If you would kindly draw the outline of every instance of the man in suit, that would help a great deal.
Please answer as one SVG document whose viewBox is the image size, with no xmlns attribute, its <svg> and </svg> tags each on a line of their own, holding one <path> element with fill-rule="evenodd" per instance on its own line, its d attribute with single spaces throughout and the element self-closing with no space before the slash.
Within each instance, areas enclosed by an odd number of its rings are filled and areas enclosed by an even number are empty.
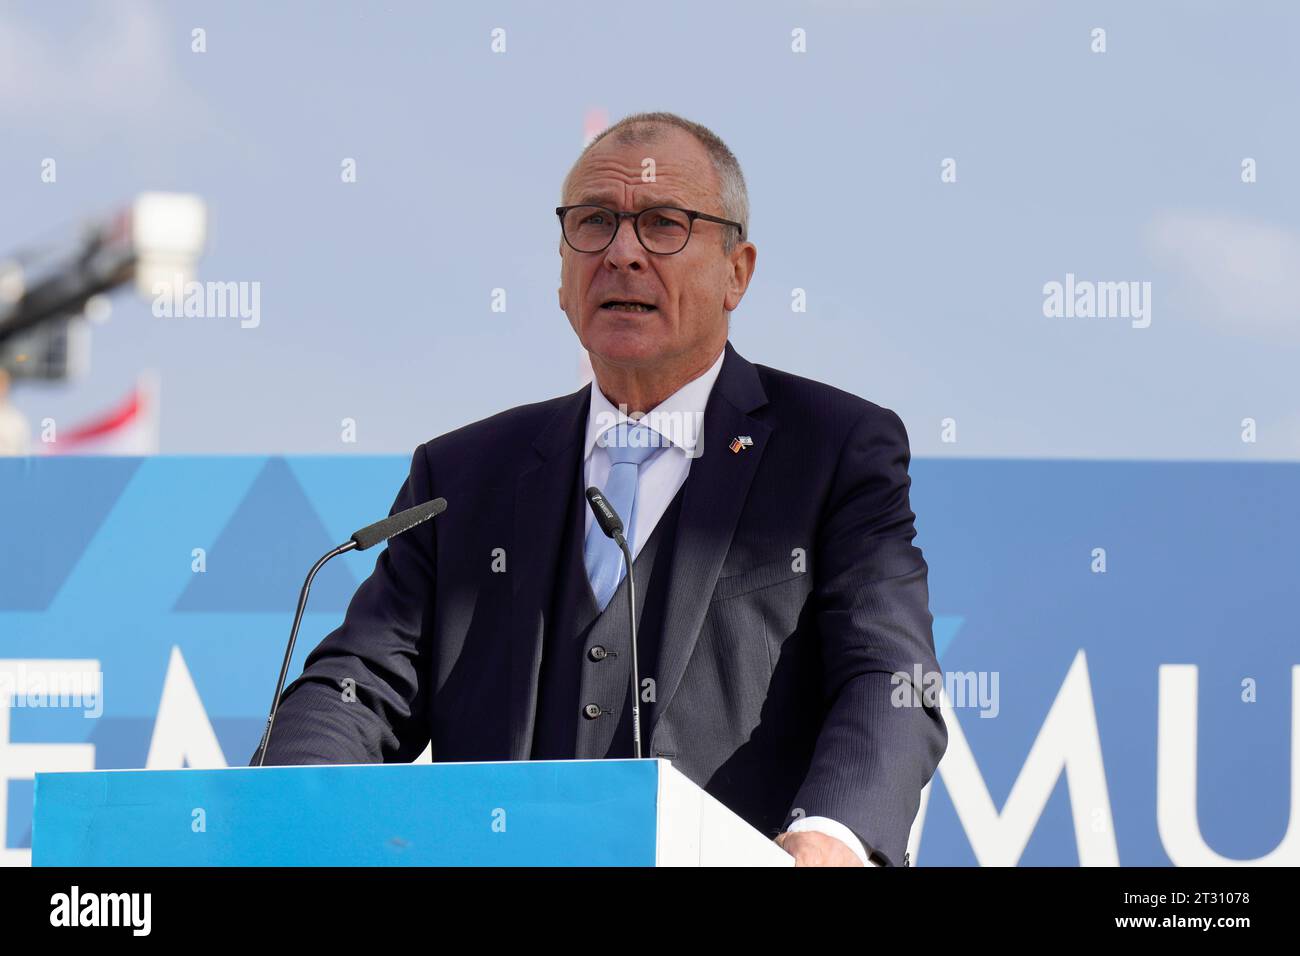
<svg viewBox="0 0 1300 956">
<path fill-rule="evenodd" d="M 946 746 L 946 728 L 936 706 L 911 685 L 916 667 L 937 673 L 928 607 L 927 564 L 914 544 L 907 434 L 895 413 L 842 391 L 744 360 L 728 342 L 729 315 L 740 303 L 754 270 L 757 248 L 746 240 L 748 207 L 743 176 L 732 152 L 709 130 L 669 113 L 629 116 L 589 144 L 566 179 L 560 208 L 561 307 L 591 359 L 595 382 L 569 396 L 507 410 L 418 447 L 394 511 L 443 495 L 450 504 L 441 517 L 391 541 L 349 606 L 344 622 L 310 654 L 302 675 L 286 689 L 265 760 L 269 764 L 411 761 L 430 744 L 434 761 L 626 757 L 632 754 L 628 584 L 620 552 L 593 521 L 583 489 L 601 487 L 627 525 L 637 594 L 641 729 L 645 756 L 664 758 L 796 857 L 796 865 L 906 865 L 906 841 L 921 795 Z"/>
</svg>

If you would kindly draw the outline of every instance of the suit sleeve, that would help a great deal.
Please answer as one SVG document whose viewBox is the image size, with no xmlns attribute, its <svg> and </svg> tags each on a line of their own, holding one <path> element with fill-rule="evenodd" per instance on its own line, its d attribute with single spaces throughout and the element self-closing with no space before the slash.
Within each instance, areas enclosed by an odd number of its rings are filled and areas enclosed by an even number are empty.
<svg viewBox="0 0 1300 956">
<path fill-rule="evenodd" d="M 430 740 L 427 676 L 429 672 L 431 620 L 436 553 L 436 518 L 390 540 L 378 557 L 373 571 L 354 594 L 342 625 L 325 637 L 307 658 L 302 675 L 285 689 L 272 731 L 266 765 L 345 763 L 408 762 L 418 757 Z M 409 475 L 401 487 L 390 514 L 435 498 L 425 445 L 414 453 Z"/>
<path fill-rule="evenodd" d="M 806 815 L 824 816 L 844 823 L 862 840 L 868 852 L 893 865 L 903 865 L 909 831 L 923 790 L 946 748 L 947 730 L 937 706 L 925 706 L 921 687 L 911 690 L 918 664 L 922 674 L 938 673 L 928 601 L 927 564 L 914 543 L 914 516 L 909 503 L 909 448 L 905 428 L 895 412 L 873 406 L 854 426 L 841 453 L 820 528 L 813 567 L 815 612 L 822 654 L 822 695 L 827 709 L 808 772 L 792 805 Z"/>
</svg>

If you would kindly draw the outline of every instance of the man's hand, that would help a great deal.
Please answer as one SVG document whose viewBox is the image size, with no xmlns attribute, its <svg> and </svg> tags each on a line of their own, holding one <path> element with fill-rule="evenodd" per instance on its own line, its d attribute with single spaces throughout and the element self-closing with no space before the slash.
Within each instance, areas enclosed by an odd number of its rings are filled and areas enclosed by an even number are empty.
<svg viewBox="0 0 1300 956">
<path fill-rule="evenodd" d="M 776 844 L 796 858 L 795 866 L 863 866 L 862 862 L 854 852 L 840 840 L 820 832 L 810 830 L 798 832 L 785 832 L 778 835 L 775 839 Z"/>
</svg>

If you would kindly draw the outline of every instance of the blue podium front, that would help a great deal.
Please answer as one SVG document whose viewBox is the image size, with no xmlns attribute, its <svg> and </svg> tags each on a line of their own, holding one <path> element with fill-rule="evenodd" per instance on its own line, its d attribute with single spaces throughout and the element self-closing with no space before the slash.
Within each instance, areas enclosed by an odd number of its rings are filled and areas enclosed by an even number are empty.
<svg viewBox="0 0 1300 956">
<path fill-rule="evenodd" d="M 663 775 L 672 772 L 665 760 L 616 760 L 239 768 L 212 770 L 127 770 L 36 774 L 32 856 L 34 866 L 589 866 L 656 866 Z"/>
</svg>

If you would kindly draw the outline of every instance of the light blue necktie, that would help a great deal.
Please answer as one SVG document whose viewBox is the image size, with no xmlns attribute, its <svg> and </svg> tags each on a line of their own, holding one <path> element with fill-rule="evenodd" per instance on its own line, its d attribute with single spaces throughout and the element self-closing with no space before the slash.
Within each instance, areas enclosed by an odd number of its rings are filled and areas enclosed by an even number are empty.
<svg viewBox="0 0 1300 956">
<path fill-rule="evenodd" d="M 607 449 L 611 462 L 610 473 L 602 492 L 624 523 L 629 549 L 633 549 L 639 467 L 668 442 L 658 433 L 643 424 L 632 425 L 624 421 L 603 433 L 596 443 Z M 598 607 L 603 611 L 618 588 L 624 572 L 622 551 L 614 541 L 605 535 L 594 520 L 585 541 L 584 561 Z"/>
</svg>

